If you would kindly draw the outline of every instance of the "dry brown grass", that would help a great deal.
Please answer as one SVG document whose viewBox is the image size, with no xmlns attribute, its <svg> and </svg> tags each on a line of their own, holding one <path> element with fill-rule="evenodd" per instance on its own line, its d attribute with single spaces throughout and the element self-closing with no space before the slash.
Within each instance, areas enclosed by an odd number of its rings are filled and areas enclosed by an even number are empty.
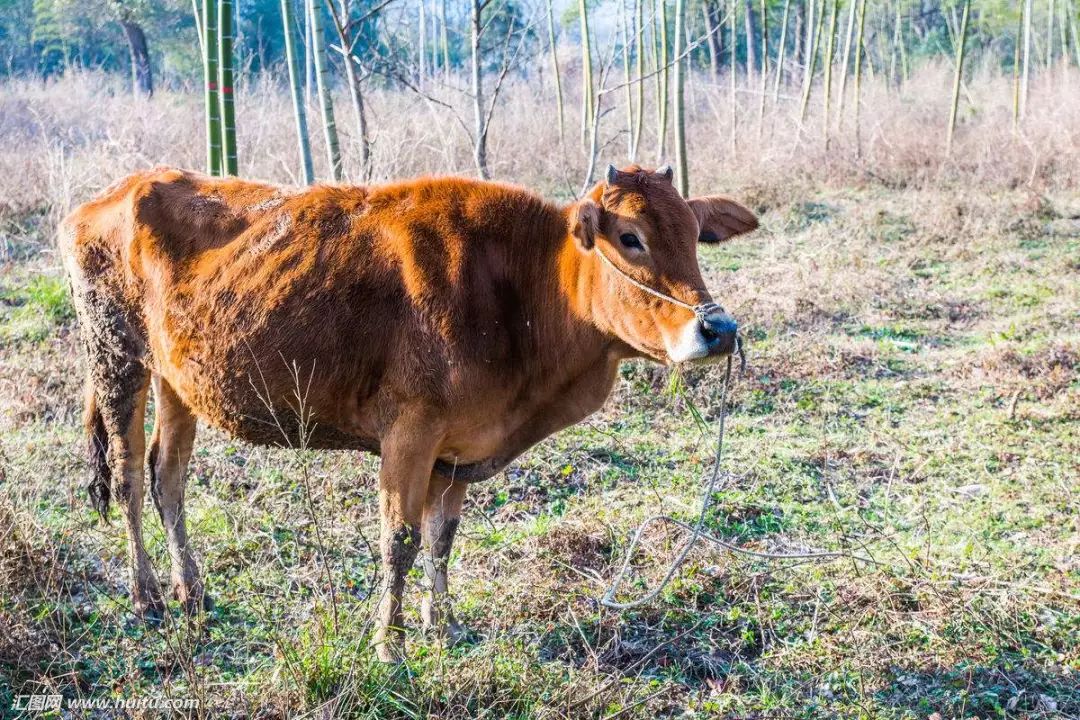
<svg viewBox="0 0 1080 720">
<path fill-rule="evenodd" d="M 795 89 L 786 89 L 777 107 L 769 100 L 763 124 L 758 122 L 756 83 L 741 88 L 734 154 L 731 150 L 727 84 L 694 75 L 687 91 L 691 184 L 698 192 L 741 191 L 761 207 L 788 202 L 809 185 L 909 188 L 974 187 L 985 189 L 1029 188 L 1038 193 L 1075 186 L 1080 176 L 1079 71 L 1066 66 L 1038 76 L 1033 83 L 1027 117 L 1018 133 L 1012 130 L 1012 81 L 983 67 L 965 86 L 961 123 L 951 159 L 943 155 L 950 69 L 944 64 L 924 66 L 900 91 L 879 80 L 865 83 L 861 115 L 861 146 L 856 148 L 850 97 L 844 126 L 833 130 L 829 150 L 824 147 L 819 96 L 804 127 L 798 127 Z M 163 89 L 150 101 L 123 93 L 119 79 L 76 72 L 56 81 L 8 81 L 0 97 L 0 206 L 6 215 L 48 211 L 48 225 L 67 209 L 132 170 L 160 164 L 199 168 L 204 164 L 201 96 Z M 473 173 L 469 140 L 458 118 L 468 119 L 467 99 L 457 91 L 435 87 L 431 92 L 455 107 L 452 111 L 404 90 L 375 90 L 368 93 L 373 131 L 375 180 L 431 173 Z M 490 148 L 493 176 L 565 197 L 581 187 L 587 159 L 576 140 L 579 118 L 567 116 L 567 144 L 561 147 L 549 91 L 537 79 L 510 84 L 495 119 Z M 297 181 L 294 134 L 288 97 L 273 77 L 247 78 L 237 99 L 241 174 L 281 182 Z M 600 162 L 626 163 L 622 108 L 615 107 L 602 122 Z M 356 145 L 345 96 L 337 103 L 347 175 L 358 167 Z M 318 176 L 326 177 L 317 112 L 310 114 Z M 647 121 L 641 163 L 658 165 L 671 159 L 652 156 L 656 143 Z M 573 77 L 568 77 L 568 108 L 576 107 Z M 646 119 L 654 117 L 647 90 Z M 621 103 L 622 93 L 611 93 L 609 102 Z"/>
</svg>

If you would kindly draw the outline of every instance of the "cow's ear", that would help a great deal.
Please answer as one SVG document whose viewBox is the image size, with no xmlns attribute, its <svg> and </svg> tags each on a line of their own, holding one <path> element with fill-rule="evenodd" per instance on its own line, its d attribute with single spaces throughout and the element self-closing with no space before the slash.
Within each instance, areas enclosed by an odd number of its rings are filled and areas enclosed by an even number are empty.
<svg viewBox="0 0 1080 720">
<path fill-rule="evenodd" d="M 594 247 L 595 237 L 599 230 L 600 218 L 600 209 L 598 204 L 590 199 L 584 199 L 572 208 L 570 220 L 570 231 L 582 250 L 589 251 Z"/>
<path fill-rule="evenodd" d="M 699 242 L 712 243 L 724 241 L 735 235 L 752 231 L 758 227 L 758 220 L 752 212 L 742 205 L 729 198 L 717 195 L 690 199 L 688 202 L 698 220 L 700 231 Z"/>
</svg>

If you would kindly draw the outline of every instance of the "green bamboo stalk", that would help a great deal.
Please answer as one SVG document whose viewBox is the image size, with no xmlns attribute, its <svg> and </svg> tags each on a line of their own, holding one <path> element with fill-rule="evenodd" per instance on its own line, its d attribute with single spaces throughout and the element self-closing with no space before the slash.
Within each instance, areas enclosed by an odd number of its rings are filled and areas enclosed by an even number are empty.
<svg viewBox="0 0 1080 720">
<path fill-rule="evenodd" d="M 339 183 L 343 178 L 343 170 L 326 65 L 325 40 L 322 12 L 316 0 L 307 0 L 309 16 L 311 20 L 312 38 L 312 51 L 316 81 L 320 103 L 327 154 L 333 180 Z"/>
<path fill-rule="evenodd" d="M 685 0 L 675 0 L 674 57 L 674 88 L 673 117 L 676 160 L 676 188 L 684 197 L 688 197 L 689 185 L 685 130 L 684 86 L 685 85 L 686 61 L 683 57 L 685 10 Z"/>
<path fill-rule="evenodd" d="M 548 32 L 554 79 L 560 144 L 565 144 L 565 113 L 561 77 L 557 54 L 557 47 L 552 0 L 547 0 Z M 443 0 L 443 6 L 445 9 L 445 0 Z M 445 38 L 445 25 L 443 29 Z"/>
<path fill-rule="evenodd" d="M 779 102 L 779 95 L 783 72 L 786 51 L 787 33 L 789 18 L 791 0 L 785 0 L 783 13 L 776 68 L 776 75 L 774 80 L 773 95 L 773 103 L 775 107 Z"/>
<path fill-rule="evenodd" d="M 946 139 L 946 157 L 950 156 L 955 129 L 958 109 L 958 104 L 961 86 L 970 8 L 970 0 L 965 0 L 956 51 L 956 64 L 949 121 Z"/>
<path fill-rule="evenodd" d="M 203 19 L 202 24 L 205 35 L 203 44 L 204 54 L 205 105 L 207 148 L 207 169 L 210 174 L 217 176 L 222 174 L 220 102 L 218 83 L 219 70 L 218 65 L 219 43 L 218 39 L 217 0 L 203 0 Z"/>
<path fill-rule="evenodd" d="M 223 174 L 235 176 L 238 172 L 235 119 L 233 57 L 233 0 L 220 0 L 218 16 L 219 22 L 219 69 L 220 89 Z"/>
<path fill-rule="evenodd" d="M 588 135 L 594 110 L 594 104 L 591 47 L 586 0 L 579 0 L 580 25 L 582 40 L 582 61 L 583 65 L 582 82 L 582 112 L 581 137 L 583 144 L 588 142 Z"/>
<path fill-rule="evenodd" d="M 823 134 L 827 151 L 829 147 L 830 133 L 830 108 L 832 92 L 832 78 L 838 7 L 837 0 L 831 0 L 831 5 L 824 71 L 824 111 Z"/>
<path fill-rule="evenodd" d="M 283 22 L 285 46 L 298 143 L 298 151 L 305 185 L 311 185 L 314 181 L 313 165 L 307 126 L 306 110 L 303 100 L 299 68 L 293 31 L 293 15 L 292 0 L 281 0 L 281 10 Z"/>
</svg>

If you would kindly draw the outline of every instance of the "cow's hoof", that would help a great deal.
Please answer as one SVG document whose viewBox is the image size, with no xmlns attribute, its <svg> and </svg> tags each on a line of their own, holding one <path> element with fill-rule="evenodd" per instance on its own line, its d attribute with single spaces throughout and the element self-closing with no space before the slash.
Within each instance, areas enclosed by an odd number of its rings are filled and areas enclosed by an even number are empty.
<svg viewBox="0 0 1080 720">
<path fill-rule="evenodd" d="M 430 637 L 443 642 L 449 647 L 457 646 L 467 641 L 470 634 L 467 628 L 456 621 L 454 615 L 447 605 L 439 609 L 438 604 L 429 597 L 424 597 L 421 612 L 422 619 L 425 633 Z"/>
</svg>

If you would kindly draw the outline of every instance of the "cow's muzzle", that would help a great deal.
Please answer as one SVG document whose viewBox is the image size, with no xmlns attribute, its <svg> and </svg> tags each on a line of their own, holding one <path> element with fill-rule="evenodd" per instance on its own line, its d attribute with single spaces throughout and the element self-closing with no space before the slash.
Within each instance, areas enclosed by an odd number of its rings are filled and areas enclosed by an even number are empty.
<svg viewBox="0 0 1080 720">
<path fill-rule="evenodd" d="M 735 320 L 718 307 L 714 306 L 709 311 L 697 314 L 701 334 L 707 346 L 709 356 L 725 356 L 730 355 L 736 351 L 737 345 L 738 326 Z"/>
</svg>

